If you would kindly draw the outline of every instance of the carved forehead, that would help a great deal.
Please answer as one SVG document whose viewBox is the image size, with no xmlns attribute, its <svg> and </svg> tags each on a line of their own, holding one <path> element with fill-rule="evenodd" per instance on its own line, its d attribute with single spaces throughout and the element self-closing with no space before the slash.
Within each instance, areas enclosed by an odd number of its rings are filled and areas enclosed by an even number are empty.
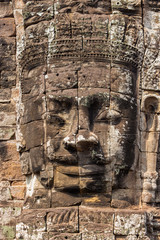
<svg viewBox="0 0 160 240">
<path fill-rule="evenodd" d="M 70 88 L 89 87 L 106 88 L 109 84 L 110 79 L 109 75 L 110 71 L 110 65 L 106 63 L 92 62 L 88 62 L 86 63 L 77 64 L 73 65 L 67 64 L 64 66 L 56 66 L 49 71 L 48 76 L 48 77 L 46 84 L 46 88 L 49 90 L 53 89 L 51 90 Z"/>
<path fill-rule="evenodd" d="M 135 74 L 127 66 L 115 64 L 111 66 L 108 62 L 86 62 L 74 61 L 76 62 L 71 61 L 71 62 L 60 63 L 56 63 L 51 65 L 47 68 L 44 66 L 40 66 L 36 67 L 29 71 L 26 77 L 38 81 L 43 78 L 45 79 L 46 91 L 49 92 L 56 91 L 61 89 L 84 88 L 101 88 L 108 89 L 112 87 L 114 91 L 122 92 L 121 91 L 119 82 L 120 83 L 121 81 L 121 85 L 126 87 L 129 86 L 127 91 L 135 85 L 136 79 Z"/>
</svg>

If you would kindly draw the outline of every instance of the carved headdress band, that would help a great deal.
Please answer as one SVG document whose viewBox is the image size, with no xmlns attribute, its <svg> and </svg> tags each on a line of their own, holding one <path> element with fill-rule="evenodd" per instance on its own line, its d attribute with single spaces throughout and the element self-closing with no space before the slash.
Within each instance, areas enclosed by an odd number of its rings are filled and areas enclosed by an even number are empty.
<svg viewBox="0 0 160 240">
<path fill-rule="evenodd" d="M 143 41 L 141 31 L 131 22 L 127 23 L 123 21 L 115 19 L 109 23 L 106 21 L 98 23 L 96 22 L 90 22 L 86 20 L 82 22 L 76 22 L 72 21 L 72 23 L 68 24 L 61 22 L 60 27 L 53 25 L 54 32 L 52 40 L 48 38 L 48 42 L 41 44 L 37 44 L 27 49 L 22 53 L 21 64 L 22 68 L 30 69 L 31 65 L 33 67 L 42 63 L 50 64 L 60 60 L 61 59 L 65 60 L 69 60 L 88 61 L 86 60 L 105 61 L 119 63 L 130 65 L 136 68 L 140 67 L 143 59 Z"/>
</svg>

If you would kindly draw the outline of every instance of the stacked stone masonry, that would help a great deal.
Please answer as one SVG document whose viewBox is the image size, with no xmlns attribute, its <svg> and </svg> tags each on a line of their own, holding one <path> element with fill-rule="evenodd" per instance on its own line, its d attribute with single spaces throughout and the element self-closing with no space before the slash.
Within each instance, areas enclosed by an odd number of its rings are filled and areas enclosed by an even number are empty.
<svg viewBox="0 0 160 240">
<path fill-rule="evenodd" d="M 0 239 L 5 240 L 112 240 L 160 240 L 160 140 L 160 0 L 154 0 L 5 0 L 0 0 Z"/>
</svg>

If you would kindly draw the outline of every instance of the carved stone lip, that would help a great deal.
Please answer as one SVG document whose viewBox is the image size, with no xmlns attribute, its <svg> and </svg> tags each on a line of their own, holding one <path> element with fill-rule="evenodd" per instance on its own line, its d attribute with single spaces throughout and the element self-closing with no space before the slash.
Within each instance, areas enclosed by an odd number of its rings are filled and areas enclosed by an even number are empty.
<svg viewBox="0 0 160 240">
<path fill-rule="evenodd" d="M 87 164 L 89 165 L 77 166 L 58 166 L 56 167 L 56 171 L 61 173 L 67 175 L 78 177 L 83 177 L 95 175 L 99 175 L 103 174 L 105 170 L 104 167 L 105 166 L 99 166 L 95 164 Z"/>
</svg>

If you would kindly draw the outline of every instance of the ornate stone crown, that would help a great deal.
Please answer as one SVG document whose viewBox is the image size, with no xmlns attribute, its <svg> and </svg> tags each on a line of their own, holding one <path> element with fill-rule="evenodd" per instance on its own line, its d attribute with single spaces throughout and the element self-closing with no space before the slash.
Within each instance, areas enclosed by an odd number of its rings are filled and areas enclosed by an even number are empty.
<svg viewBox="0 0 160 240">
<path fill-rule="evenodd" d="M 160 0 L 147 0 L 149 6 L 155 10 L 153 11 L 159 11 L 160 7 Z"/>
<path fill-rule="evenodd" d="M 54 35 L 52 31 L 52 38 L 48 38 L 48 42 L 41 44 L 37 44 L 30 47 L 25 50 L 21 59 L 21 65 L 24 68 L 31 68 L 28 66 L 35 66 L 45 62 L 50 64 L 56 62 L 61 60 L 59 59 L 67 60 L 90 61 L 106 61 L 115 63 L 119 63 L 129 65 L 135 68 L 140 67 L 143 59 L 143 37 L 141 33 L 136 24 L 128 21 L 127 23 L 119 18 L 109 22 L 108 18 L 106 21 L 94 22 L 94 24 L 91 20 L 83 21 L 72 21 L 72 23 L 67 23 L 61 22 L 60 26 L 53 26 Z"/>
</svg>

